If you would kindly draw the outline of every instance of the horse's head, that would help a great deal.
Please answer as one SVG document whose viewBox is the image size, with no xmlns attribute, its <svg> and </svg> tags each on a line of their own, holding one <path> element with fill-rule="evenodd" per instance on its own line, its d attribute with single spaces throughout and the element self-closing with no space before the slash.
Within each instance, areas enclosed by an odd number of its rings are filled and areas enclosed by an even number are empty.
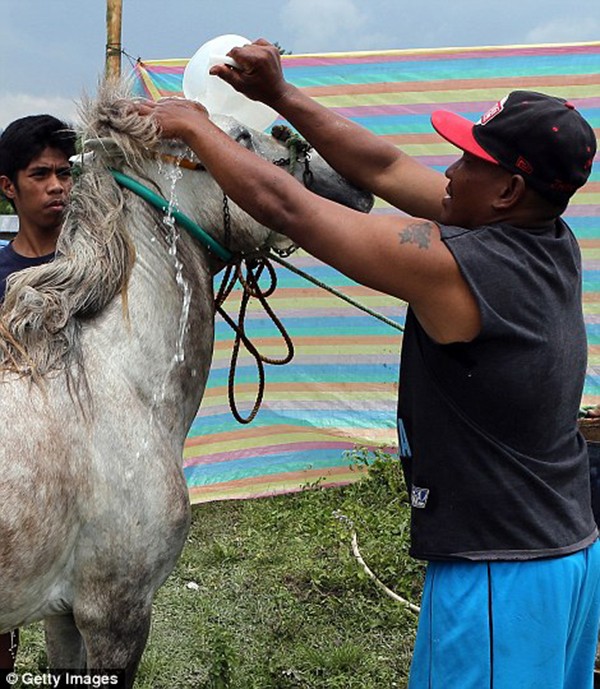
<svg viewBox="0 0 600 689">
<path fill-rule="evenodd" d="M 272 248 L 285 254 L 295 248 L 291 240 L 258 224 L 231 202 L 226 201 L 212 178 L 191 151 L 177 142 L 159 140 L 158 133 L 150 118 L 139 118 L 123 93 L 105 90 L 86 112 L 87 132 L 93 135 L 86 145 L 98 152 L 106 165 L 120 169 L 128 167 L 148 178 L 166 199 L 174 198 L 180 210 L 235 253 L 250 253 Z M 213 121 L 227 134 L 241 145 L 274 164 L 284 168 L 314 193 L 362 212 L 368 212 L 374 203 L 372 195 L 351 185 L 330 167 L 309 145 L 284 126 L 274 127 L 272 133 L 258 132 L 243 125 L 232 117 L 216 116 Z M 174 175 L 172 165 L 180 165 L 180 171 Z"/>
<path fill-rule="evenodd" d="M 239 143 L 263 158 L 287 170 L 310 190 L 316 194 L 358 211 L 369 213 L 375 201 L 371 193 L 354 186 L 332 169 L 318 153 L 306 142 L 285 125 L 275 125 L 270 133 L 260 132 L 247 127 L 231 117 L 217 115 L 212 118 L 218 126 Z"/>
<path fill-rule="evenodd" d="M 271 133 L 259 132 L 249 128 L 229 116 L 214 116 L 214 122 L 240 145 L 287 171 L 314 193 L 359 211 L 368 213 L 374 203 L 372 194 L 356 188 L 339 175 L 304 141 L 284 126 L 274 127 Z M 191 199 L 195 200 L 195 214 L 204 215 L 210 225 L 215 215 L 206 211 L 215 200 L 223 203 L 223 195 L 217 191 L 201 163 L 190 150 L 175 142 L 163 142 L 162 150 L 167 152 L 166 158 L 171 161 L 179 160 L 185 171 L 190 164 L 199 166 L 195 172 L 182 174 L 182 182 L 177 182 L 176 191 L 178 202 L 188 207 Z M 234 243 L 234 249 L 245 252 L 271 248 L 282 253 L 288 253 L 295 248 L 291 240 L 280 234 L 262 227 L 230 202 L 228 210 L 235 230 L 229 240 Z M 222 223 L 219 215 L 217 225 Z M 214 231 L 219 232 L 218 226 Z"/>
<path fill-rule="evenodd" d="M 371 210 L 374 202 L 373 195 L 352 185 L 340 175 L 306 142 L 284 125 L 275 125 L 270 133 L 256 131 L 239 122 L 232 117 L 217 115 L 212 119 L 221 129 L 241 145 L 263 158 L 286 170 L 312 192 L 316 194 L 356 210 L 367 213 Z M 276 250 L 289 248 L 290 240 L 272 231 L 268 241 Z"/>
</svg>

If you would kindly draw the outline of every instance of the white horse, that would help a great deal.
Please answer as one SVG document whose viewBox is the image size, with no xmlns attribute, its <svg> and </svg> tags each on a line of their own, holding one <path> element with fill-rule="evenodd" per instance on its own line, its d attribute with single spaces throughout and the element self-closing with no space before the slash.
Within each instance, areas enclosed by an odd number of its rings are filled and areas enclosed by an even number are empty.
<svg viewBox="0 0 600 689">
<path fill-rule="evenodd" d="M 107 90 L 83 109 L 84 137 L 96 151 L 75 185 L 54 262 L 11 276 L 0 324 L 0 633 L 39 620 L 45 620 L 49 665 L 54 668 L 123 669 L 130 688 L 147 639 L 154 594 L 171 571 L 183 547 L 190 519 L 189 497 L 182 470 L 182 446 L 203 394 L 213 351 L 213 277 L 225 264 L 195 239 L 165 222 L 165 214 L 117 184 L 108 168 L 118 168 L 169 200 L 175 175 L 178 208 L 234 253 L 265 251 L 274 244 L 289 245 L 289 241 L 259 225 L 232 203 L 223 223 L 223 194 L 204 168 L 175 167 L 168 156 L 192 155 L 181 146 L 160 142 L 152 120 L 134 115 L 127 99 Z M 308 165 L 297 165 L 295 174 L 311 184 L 314 191 L 367 213 L 373 198 L 347 184 L 315 154 Z M 288 148 L 271 136 L 249 130 L 228 117 L 219 123 L 228 134 L 272 162 L 291 157 Z"/>
</svg>

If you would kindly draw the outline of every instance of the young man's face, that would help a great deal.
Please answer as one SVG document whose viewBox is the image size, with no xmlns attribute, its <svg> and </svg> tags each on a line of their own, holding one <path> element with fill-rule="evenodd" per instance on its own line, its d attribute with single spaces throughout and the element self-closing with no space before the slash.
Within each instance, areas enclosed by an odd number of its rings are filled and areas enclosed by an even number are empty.
<svg viewBox="0 0 600 689">
<path fill-rule="evenodd" d="M 5 195 L 13 201 L 22 227 L 24 223 L 41 231 L 54 231 L 61 226 L 66 205 L 72 186 L 71 167 L 67 157 L 60 149 L 46 148 L 40 155 L 33 159 L 26 168 L 17 172 L 15 181 L 4 176 L 0 177 L 0 188 Z"/>
</svg>

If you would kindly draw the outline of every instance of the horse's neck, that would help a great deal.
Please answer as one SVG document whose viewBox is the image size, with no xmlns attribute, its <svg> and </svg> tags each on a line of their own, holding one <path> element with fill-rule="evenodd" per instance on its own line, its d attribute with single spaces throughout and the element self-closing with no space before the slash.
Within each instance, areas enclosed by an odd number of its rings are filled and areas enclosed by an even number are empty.
<svg viewBox="0 0 600 689">
<path fill-rule="evenodd" d="M 111 339 L 111 355 L 121 368 L 120 374 L 130 387 L 136 388 L 142 405 L 156 412 L 155 417 L 170 427 L 179 425 L 184 433 L 197 411 L 212 358 L 214 309 L 213 302 L 212 274 L 205 251 L 177 228 L 163 226 L 159 214 L 140 199 L 134 197 L 128 202 L 129 230 L 135 245 L 136 256 L 126 295 L 126 301 L 116 299 L 102 325 Z"/>
<path fill-rule="evenodd" d="M 234 253 L 246 253 L 255 251 L 257 247 L 264 246 L 271 233 L 267 228 L 262 226 L 249 215 L 241 210 L 234 202 L 226 198 L 222 190 L 206 170 L 190 170 L 165 164 L 159 165 L 154 164 L 148 167 L 147 174 L 152 183 L 161 190 L 161 194 L 166 200 L 175 203 L 178 210 L 196 222 L 204 232 L 223 248 Z M 211 264 L 214 271 L 222 267 L 222 262 L 218 261 Z"/>
<path fill-rule="evenodd" d="M 166 323 L 179 320 L 179 315 L 193 302 L 196 310 L 208 302 L 212 314 L 212 276 L 220 266 L 197 240 L 192 239 L 170 214 L 158 211 L 139 197 L 131 196 L 128 205 L 130 220 L 129 230 L 136 247 L 136 257 L 131 286 L 132 298 L 145 302 L 153 300 Z M 193 190 L 185 189 L 181 199 L 176 199 L 163 174 L 153 164 L 148 171 L 149 184 L 163 197 L 185 213 L 185 200 L 193 196 Z M 182 185 L 185 180 L 178 180 L 177 184 Z"/>
</svg>

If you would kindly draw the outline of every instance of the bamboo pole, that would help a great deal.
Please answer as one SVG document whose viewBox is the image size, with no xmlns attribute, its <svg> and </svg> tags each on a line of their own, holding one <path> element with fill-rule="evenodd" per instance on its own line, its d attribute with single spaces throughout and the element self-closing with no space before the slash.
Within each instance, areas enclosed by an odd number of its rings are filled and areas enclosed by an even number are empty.
<svg viewBox="0 0 600 689">
<path fill-rule="evenodd" d="M 106 48 L 105 75 L 105 79 L 119 79 L 121 74 L 121 35 L 122 13 L 122 0 L 107 0 L 106 23 L 106 33 L 107 37 Z"/>
</svg>

